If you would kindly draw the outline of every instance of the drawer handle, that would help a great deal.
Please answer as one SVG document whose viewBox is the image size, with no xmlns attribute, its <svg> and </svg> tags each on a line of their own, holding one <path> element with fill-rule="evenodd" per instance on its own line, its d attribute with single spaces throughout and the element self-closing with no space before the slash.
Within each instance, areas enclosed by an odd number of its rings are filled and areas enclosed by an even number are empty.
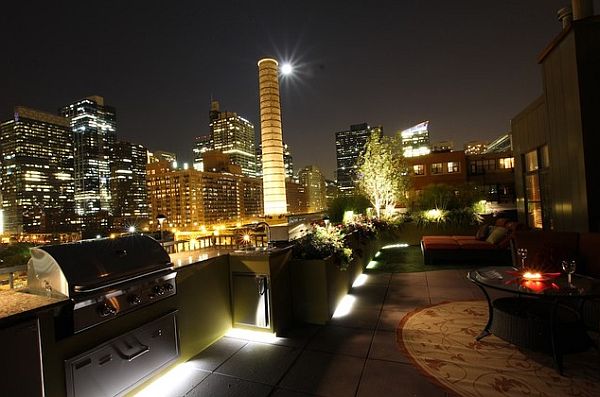
<svg viewBox="0 0 600 397">
<path fill-rule="evenodd" d="M 149 346 L 143 345 L 141 345 L 142 349 L 139 351 L 130 355 L 124 354 L 120 351 L 118 351 L 120 356 L 124 359 L 130 362 L 149 352 L 150 350 Z"/>
</svg>

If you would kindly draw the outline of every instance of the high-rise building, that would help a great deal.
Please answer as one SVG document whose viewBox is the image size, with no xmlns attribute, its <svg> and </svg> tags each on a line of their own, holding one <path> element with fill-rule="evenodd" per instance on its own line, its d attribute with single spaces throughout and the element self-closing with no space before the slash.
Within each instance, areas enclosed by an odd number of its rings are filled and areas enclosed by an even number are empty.
<svg viewBox="0 0 600 397">
<path fill-rule="evenodd" d="M 470 141 L 464 144 L 464 151 L 466 155 L 476 155 L 480 154 L 485 153 L 485 152 L 487 148 L 487 143 L 486 141 L 474 140 L 475 141 Z"/>
<path fill-rule="evenodd" d="M 512 137 L 510 133 L 508 133 L 500 136 L 488 144 L 486 149 L 483 153 L 501 153 L 509 151 L 512 151 Z"/>
<path fill-rule="evenodd" d="M 202 172 L 192 168 L 185 169 L 177 167 L 166 161 L 151 163 L 147 164 L 147 184 L 151 215 L 151 219 L 155 219 L 160 214 L 166 216 L 166 223 L 171 227 L 186 230 L 196 230 L 203 225 L 212 225 L 222 223 L 253 221 L 257 219 L 263 214 L 262 193 L 262 180 L 242 175 L 240 167 L 230 163 L 228 156 L 218 151 L 206 152 L 203 160 L 206 171 Z"/>
<path fill-rule="evenodd" d="M 287 206 L 288 214 L 303 214 L 308 213 L 308 199 L 305 187 L 299 183 L 288 179 L 286 181 L 286 190 Z"/>
<path fill-rule="evenodd" d="M 74 144 L 75 207 L 78 215 L 92 215 L 99 212 L 110 212 L 110 158 L 111 148 L 116 139 L 116 112 L 114 108 L 104 104 L 104 98 L 99 96 L 90 96 L 59 109 L 60 115 L 68 118 L 73 132 Z"/>
<path fill-rule="evenodd" d="M 454 150 L 454 142 L 450 140 L 445 140 L 443 141 L 437 141 L 432 143 L 431 146 L 431 152 L 449 152 Z"/>
<path fill-rule="evenodd" d="M 300 184 L 305 188 L 308 204 L 308 212 L 319 212 L 324 210 L 327 208 L 326 195 L 326 185 L 324 176 L 318 167 L 314 165 L 310 165 L 299 170 L 298 176 Z"/>
<path fill-rule="evenodd" d="M 431 152 L 429 132 L 428 131 L 428 125 L 429 121 L 425 121 L 414 126 L 399 132 L 401 138 L 404 157 L 411 157 L 425 155 Z"/>
<path fill-rule="evenodd" d="M 0 142 L 2 207 L 4 215 L 4 231 L 10 233 L 48 233 L 70 231 L 74 221 L 74 189 L 73 138 L 69 121 L 62 117 L 24 107 L 15 107 L 14 118 L 0 124 Z"/>
<path fill-rule="evenodd" d="M 283 142 L 283 148 L 284 150 L 283 155 L 285 171 L 286 180 L 289 179 L 297 182 L 297 178 L 294 174 L 293 159 L 291 152 L 287 143 Z M 257 177 L 262 177 L 262 146 L 263 145 L 259 144 L 256 151 L 257 167 Z"/>
<path fill-rule="evenodd" d="M 380 138 L 383 134 L 383 126 L 370 127 L 367 123 L 351 125 L 349 130 L 341 131 L 335 133 L 336 143 L 337 169 L 337 183 L 342 194 L 351 194 L 354 190 L 355 173 L 358 166 L 358 160 L 363 153 L 366 144 L 372 133 L 377 133 Z"/>
<path fill-rule="evenodd" d="M 278 73 L 278 62 L 271 58 L 264 58 L 258 61 L 259 77 L 259 100 L 261 127 L 262 161 L 263 177 L 264 213 L 267 216 L 280 216 L 287 213 L 285 174 L 285 169 L 283 155 L 283 143 Z"/>
<path fill-rule="evenodd" d="M 329 208 L 334 200 L 340 195 L 340 191 L 338 186 L 336 182 L 332 180 L 326 180 L 328 179 L 325 180 L 326 186 L 326 199 L 327 207 Z"/>
<path fill-rule="evenodd" d="M 129 226 L 134 226 L 138 229 L 146 223 L 149 217 L 146 182 L 146 165 L 148 161 L 148 151 L 144 146 L 122 141 L 118 141 L 113 145 L 112 150 L 111 177 L 110 182 L 113 218 L 113 228 L 116 230 L 127 230 Z"/>
<path fill-rule="evenodd" d="M 153 163 L 161 161 L 165 161 L 173 164 L 177 162 L 177 158 L 175 153 L 170 152 L 161 150 L 156 150 L 152 151 L 148 151 L 147 158 L 148 156 L 148 163 Z"/>
<path fill-rule="evenodd" d="M 233 112 L 223 112 L 219 110 L 219 101 L 212 101 L 209 116 L 210 139 L 207 149 L 212 149 L 221 151 L 229 156 L 232 163 L 240 166 L 244 175 L 252 177 L 256 176 L 255 138 L 254 127 L 252 123 Z M 201 143 L 206 147 L 206 137 Z"/>
<path fill-rule="evenodd" d="M 194 161 L 193 165 L 196 170 L 203 171 L 204 169 L 203 158 L 203 154 L 208 151 L 214 150 L 213 144 L 211 140 L 211 135 L 203 135 L 195 138 L 194 148 L 193 149 Z"/>
</svg>

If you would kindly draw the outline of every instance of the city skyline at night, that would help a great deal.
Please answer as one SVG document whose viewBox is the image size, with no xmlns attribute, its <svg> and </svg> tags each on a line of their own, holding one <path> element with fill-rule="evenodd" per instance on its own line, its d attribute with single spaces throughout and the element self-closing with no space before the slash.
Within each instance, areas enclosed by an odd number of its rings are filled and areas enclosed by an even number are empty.
<svg viewBox="0 0 600 397">
<path fill-rule="evenodd" d="M 535 56 L 560 29 L 555 12 L 566 3 L 562 0 L 476 5 L 466 2 L 451 5 L 444 2 L 384 2 L 367 7 L 357 2 L 319 4 L 310 2 L 273 7 L 266 3 L 238 4 L 229 11 L 227 24 L 208 18 L 225 6 L 179 3 L 175 6 L 112 4 L 91 7 L 41 4 L 27 15 L 37 30 L 22 32 L 8 16 L 21 13 L 23 5 L 11 4 L 1 21 L 3 37 L 7 37 L 7 62 L 1 66 L 0 77 L 5 93 L 0 101 L 1 120 L 10 119 L 13 106 L 21 104 L 50 112 L 80 96 L 103 95 L 119 112 L 119 136 L 152 149 L 175 152 L 182 161 L 192 162 L 191 144 L 195 137 L 209 133 L 206 109 L 214 95 L 258 126 L 258 88 L 254 72 L 256 59 L 268 54 L 295 65 L 295 74 L 282 81 L 282 105 L 284 138 L 294 149 L 297 167 L 318 163 L 328 178 L 334 176 L 334 132 L 363 120 L 383 125 L 388 135 L 428 119 L 432 140 L 453 140 L 457 147 L 473 139 L 490 140 L 508 131 L 511 117 L 541 91 Z M 369 29 L 345 29 L 363 24 Z M 33 46 L 39 51 L 26 51 Z"/>
</svg>

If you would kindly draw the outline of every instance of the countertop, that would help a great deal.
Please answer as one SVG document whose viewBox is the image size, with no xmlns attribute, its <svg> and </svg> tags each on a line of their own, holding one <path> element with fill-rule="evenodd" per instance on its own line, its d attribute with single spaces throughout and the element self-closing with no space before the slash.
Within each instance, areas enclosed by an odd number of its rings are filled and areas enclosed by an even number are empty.
<svg viewBox="0 0 600 397">
<path fill-rule="evenodd" d="M 51 297 L 43 296 L 36 294 L 29 293 L 25 290 L 8 290 L 6 291 L 0 291 L 0 325 L 30 316 L 40 311 L 50 309 L 57 305 L 67 302 L 68 298 L 55 296 Z"/>
</svg>

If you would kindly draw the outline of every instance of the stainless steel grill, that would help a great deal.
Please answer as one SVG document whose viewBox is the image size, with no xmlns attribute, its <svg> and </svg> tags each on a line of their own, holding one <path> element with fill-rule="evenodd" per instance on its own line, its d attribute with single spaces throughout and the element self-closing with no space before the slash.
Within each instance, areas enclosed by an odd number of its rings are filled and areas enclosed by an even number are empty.
<svg viewBox="0 0 600 397">
<path fill-rule="evenodd" d="M 150 237 L 142 235 L 134 235 L 113 239 L 95 239 L 66 244 L 36 247 L 31 250 L 32 255 L 28 265 L 28 288 L 44 293 L 59 293 L 68 297 L 73 302 L 71 332 L 76 333 L 160 300 L 176 294 L 175 272 L 168 254 L 158 242 Z"/>
</svg>

